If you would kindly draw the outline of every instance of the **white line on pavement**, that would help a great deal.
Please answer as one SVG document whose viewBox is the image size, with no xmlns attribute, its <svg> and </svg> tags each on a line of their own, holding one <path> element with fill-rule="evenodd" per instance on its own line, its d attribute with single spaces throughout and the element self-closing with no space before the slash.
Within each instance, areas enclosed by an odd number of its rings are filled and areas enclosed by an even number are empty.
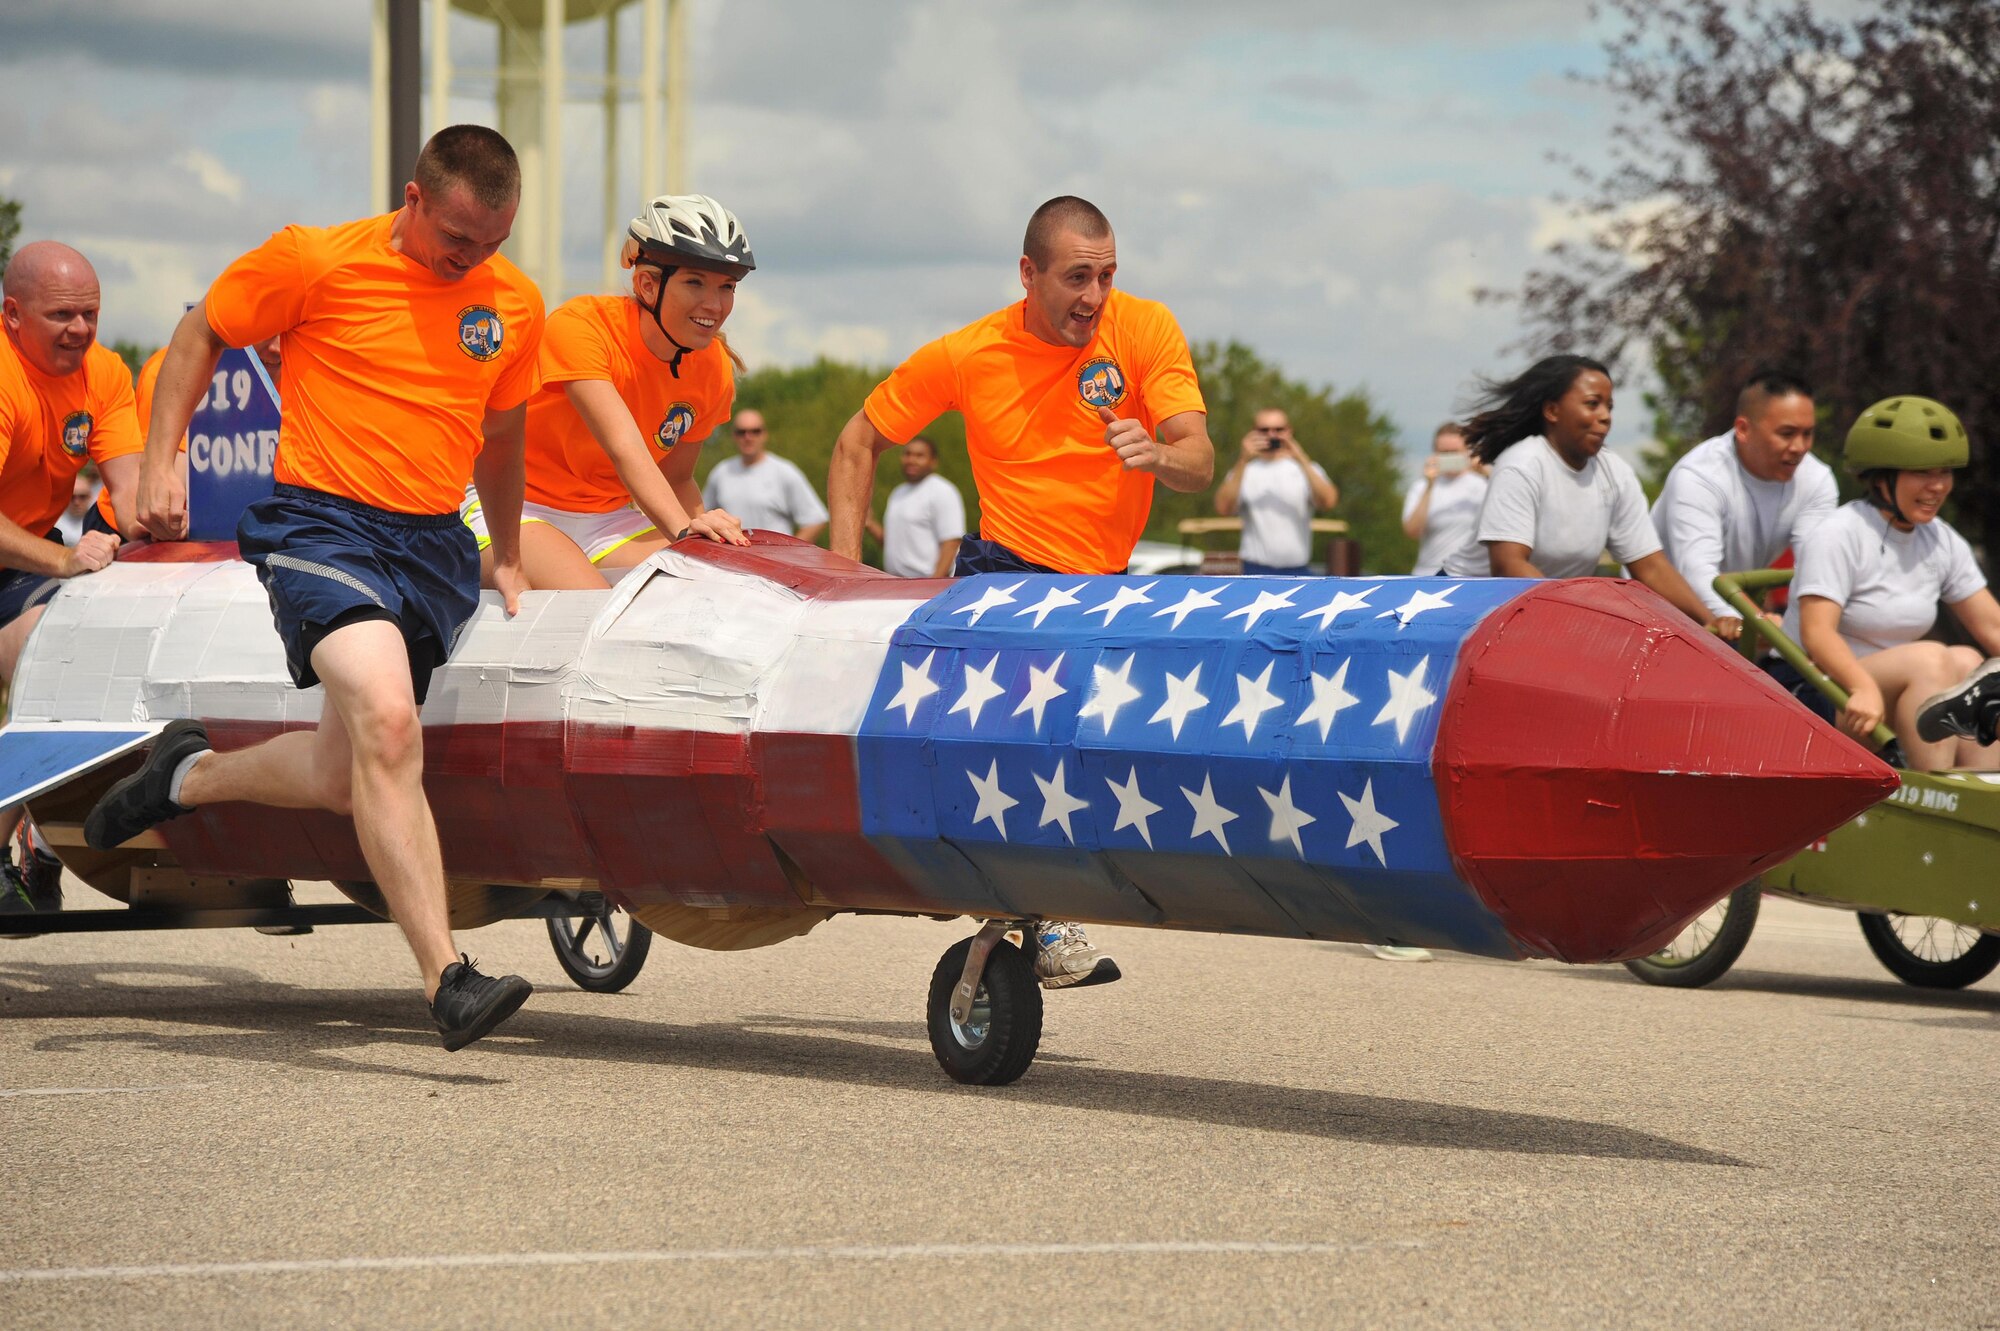
<svg viewBox="0 0 2000 1331">
<path fill-rule="evenodd" d="M 99 1087 L 64 1088 L 59 1087 L 0 1089 L 0 1099 L 25 1097 L 111 1094 L 138 1094 L 157 1093 L 204 1088 L 210 1083 L 193 1083 L 165 1086 Z"/>
<path fill-rule="evenodd" d="M 766 1262 L 942 1260 L 1084 1256 L 1283 1255 L 1318 1256 L 1425 1247 L 1421 1240 L 1387 1240 L 1373 1242 L 1170 1241 L 1152 1242 L 867 1245 L 474 1254 L 79 1267 L 0 1269 L 0 1283 L 265 1275 L 515 1267 L 544 1267 L 628 1263 Z"/>
</svg>

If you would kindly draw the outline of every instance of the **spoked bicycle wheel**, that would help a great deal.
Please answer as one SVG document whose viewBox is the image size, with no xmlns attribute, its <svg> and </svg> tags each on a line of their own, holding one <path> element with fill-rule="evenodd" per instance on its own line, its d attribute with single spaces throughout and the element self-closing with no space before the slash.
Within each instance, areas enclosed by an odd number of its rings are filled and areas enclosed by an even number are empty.
<svg viewBox="0 0 2000 1331">
<path fill-rule="evenodd" d="M 1663 948 L 1649 956 L 1623 963 L 1635 976 L 1649 983 L 1667 987 L 1702 987 L 1729 971 L 1750 939 L 1760 908 L 1761 891 L 1755 883 L 1740 887 L 1696 919 Z"/>
<path fill-rule="evenodd" d="M 1942 918 L 1891 913 L 1860 913 L 1857 917 L 1866 942 L 1880 962 L 1903 982 L 1920 988 L 1961 989 L 1984 978 L 2000 964 L 2000 938 Z"/>
</svg>

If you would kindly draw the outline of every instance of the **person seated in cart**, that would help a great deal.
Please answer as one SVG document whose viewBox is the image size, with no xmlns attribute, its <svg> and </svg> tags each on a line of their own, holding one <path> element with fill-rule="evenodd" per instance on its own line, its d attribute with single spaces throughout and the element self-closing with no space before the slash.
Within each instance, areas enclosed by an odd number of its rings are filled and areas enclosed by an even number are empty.
<svg viewBox="0 0 2000 1331">
<path fill-rule="evenodd" d="M 669 542 L 691 534 L 738 545 L 749 544 L 736 518 L 721 509 L 704 510 L 692 469 L 704 441 L 730 414 L 738 361 L 722 334 L 740 280 L 756 263 L 737 217 L 707 195 L 657 196 L 630 224 L 620 261 L 633 271 L 631 295 L 584 295 L 566 302 L 549 317 L 539 357 L 543 387 L 530 399 L 526 428 L 526 489 L 521 528 L 522 564 L 530 586 L 537 589 L 601 589 L 609 584 L 602 570 L 630 568 Z M 492 586 L 489 540 L 476 490 L 468 489 L 461 512 L 482 550 L 482 576 Z"/>
<path fill-rule="evenodd" d="M 1981 668 L 1981 652 L 1928 639 L 1940 599 L 1988 655 L 2000 656 L 2000 610 L 1964 538 L 1938 515 L 1970 453 L 1965 428 L 1949 409 L 1927 397 L 1903 396 L 1883 400 L 1864 410 L 1846 436 L 1842 464 L 1866 488 L 1863 496 L 1841 507 L 1800 541 L 1785 629 L 1850 698 L 1834 719 L 1843 730 L 1863 741 L 1885 720 L 1901 742 L 1906 767 L 1919 771 L 2000 769 L 2000 750 L 1945 732 L 1928 739 L 1919 731 L 1918 716 L 1926 701 L 1961 684 Z M 1777 662 L 1771 672 L 1803 698 L 1809 688 L 1790 666 Z"/>
<path fill-rule="evenodd" d="M 1714 615 L 1721 619 L 1737 614 L 1712 586 L 1721 572 L 1765 568 L 1835 511 L 1839 492 L 1831 469 L 1812 454 L 1816 420 L 1811 390 L 1801 378 L 1781 371 L 1761 370 L 1739 391 L 1732 428 L 1691 448 L 1671 469 L 1650 513 L 1664 553 Z"/>
</svg>

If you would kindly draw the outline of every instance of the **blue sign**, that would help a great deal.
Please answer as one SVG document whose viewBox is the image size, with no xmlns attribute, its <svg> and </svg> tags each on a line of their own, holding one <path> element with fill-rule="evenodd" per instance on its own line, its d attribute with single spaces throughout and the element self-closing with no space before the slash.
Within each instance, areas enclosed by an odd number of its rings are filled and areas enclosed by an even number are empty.
<svg viewBox="0 0 2000 1331">
<path fill-rule="evenodd" d="M 249 348 L 226 349 L 219 360 L 209 390 L 192 415 L 188 433 L 189 540 L 234 541 L 239 516 L 247 505 L 272 494 L 280 423 L 280 394 L 261 359 Z"/>
</svg>

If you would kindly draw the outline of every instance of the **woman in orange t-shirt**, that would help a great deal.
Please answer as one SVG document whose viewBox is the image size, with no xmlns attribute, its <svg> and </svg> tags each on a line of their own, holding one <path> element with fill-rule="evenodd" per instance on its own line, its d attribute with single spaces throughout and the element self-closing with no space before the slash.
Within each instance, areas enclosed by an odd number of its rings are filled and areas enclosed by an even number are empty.
<svg viewBox="0 0 2000 1331">
<path fill-rule="evenodd" d="M 710 197 L 658 196 L 630 225 L 621 260 L 633 273 L 631 296 L 578 296 L 550 315 L 540 351 L 543 386 L 529 401 L 526 431 L 526 488 L 522 522 L 522 567 L 531 587 L 539 589 L 603 588 L 607 570 L 629 569 L 671 541 L 693 534 L 733 544 L 749 544 L 736 519 L 720 509 L 704 510 L 692 473 L 702 442 L 731 414 L 738 361 L 721 334 L 740 278 L 756 266 L 738 219 Z M 487 535 L 476 492 L 469 489 L 461 512 L 481 543 L 483 577 L 492 585 Z"/>
</svg>

